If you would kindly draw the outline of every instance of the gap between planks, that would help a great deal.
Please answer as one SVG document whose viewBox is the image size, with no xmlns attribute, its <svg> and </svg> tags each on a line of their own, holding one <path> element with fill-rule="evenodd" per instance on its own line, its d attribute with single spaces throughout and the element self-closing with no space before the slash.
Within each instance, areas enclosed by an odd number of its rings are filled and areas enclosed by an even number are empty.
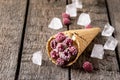
<svg viewBox="0 0 120 80">
<path fill-rule="evenodd" d="M 68 67 L 68 80 L 71 80 L 71 67 Z M 66 0 L 66 5 L 70 4 L 69 3 L 69 0 Z M 67 30 L 69 30 L 69 25 L 67 25 Z"/>
<path fill-rule="evenodd" d="M 29 4 L 29 0 L 27 0 L 26 4 L 26 8 L 24 20 L 23 28 L 22 32 L 20 45 L 18 54 L 17 67 L 15 74 L 15 79 L 13 80 L 18 80 L 20 68 L 21 62 L 22 53 L 23 49 L 24 40 L 26 27 L 27 18 L 28 14 Z"/>
<path fill-rule="evenodd" d="M 105 4 L 107 12 L 108 20 L 110 25 L 113 25 L 111 19 L 110 13 L 107 0 L 105 0 Z M 118 45 L 115 50 L 117 63 L 118 65 L 119 71 L 120 73 L 120 61 L 118 49 Z M 115 37 L 115 34 L 113 32 L 113 37 Z"/>
</svg>

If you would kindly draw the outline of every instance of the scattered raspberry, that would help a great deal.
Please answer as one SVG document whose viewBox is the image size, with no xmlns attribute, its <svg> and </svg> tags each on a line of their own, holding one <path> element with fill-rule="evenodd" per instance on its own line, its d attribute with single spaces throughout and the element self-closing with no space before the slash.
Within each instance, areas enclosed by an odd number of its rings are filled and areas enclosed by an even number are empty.
<svg viewBox="0 0 120 80">
<path fill-rule="evenodd" d="M 70 15 L 66 13 L 62 13 L 62 18 L 66 18 L 70 19 Z"/>
<path fill-rule="evenodd" d="M 63 24 L 65 25 L 69 25 L 71 23 L 70 19 L 66 18 L 63 18 Z"/>
<path fill-rule="evenodd" d="M 64 65 L 64 61 L 65 62 L 62 58 L 58 58 L 56 61 L 56 64 L 60 66 Z"/>
<path fill-rule="evenodd" d="M 55 38 L 56 42 L 61 42 L 67 37 L 62 33 L 61 32 L 57 34 Z"/>
<path fill-rule="evenodd" d="M 51 48 L 54 49 L 56 48 L 57 44 L 56 40 L 54 38 L 50 43 Z"/>
<path fill-rule="evenodd" d="M 84 28 L 88 29 L 93 27 L 89 24 L 90 25 L 88 25 Z"/>
<path fill-rule="evenodd" d="M 84 70 L 88 72 L 91 72 L 93 69 L 92 63 L 91 63 L 87 61 L 85 63 L 84 61 L 83 68 Z"/>
</svg>

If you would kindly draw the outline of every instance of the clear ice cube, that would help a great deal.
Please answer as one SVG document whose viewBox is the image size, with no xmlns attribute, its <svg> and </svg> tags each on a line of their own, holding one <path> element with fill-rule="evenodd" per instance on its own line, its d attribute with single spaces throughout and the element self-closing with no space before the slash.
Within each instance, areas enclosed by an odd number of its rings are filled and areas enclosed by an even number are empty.
<svg viewBox="0 0 120 80">
<path fill-rule="evenodd" d="M 49 28 L 57 30 L 62 28 L 63 27 L 62 23 L 60 19 L 55 17 L 56 18 L 53 18 L 48 26 Z"/>
<path fill-rule="evenodd" d="M 35 64 L 40 65 L 42 64 L 42 52 L 40 51 L 38 51 L 34 53 L 32 58 L 32 62 Z"/>
<path fill-rule="evenodd" d="M 66 6 L 66 13 L 70 15 L 70 17 L 76 17 L 77 15 L 77 10 L 74 4 L 70 4 Z"/>
<path fill-rule="evenodd" d="M 79 25 L 86 26 L 90 24 L 91 22 L 91 20 L 89 14 L 85 13 L 81 13 L 78 19 L 77 24 Z"/>
<path fill-rule="evenodd" d="M 80 8 L 80 10 L 83 6 L 81 1 L 79 0 L 72 0 L 72 2 L 75 6 L 76 8 Z"/>
<path fill-rule="evenodd" d="M 114 29 L 108 22 L 104 27 L 103 31 L 102 32 L 102 36 L 111 36 L 114 31 Z"/>
<path fill-rule="evenodd" d="M 91 56 L 91 57 L 101 59 L 103 59 L 104 51 L 103 45 L 99 44 L 95 44 L 92 51 Z"/>
<path fill-rule="evenodd" d="M 117 46 L 118 42 L 114 37 L 110 36 L 104 45 L 104 49 L 109 50 L 115 50 L 116 46 Z"/>
</svg>

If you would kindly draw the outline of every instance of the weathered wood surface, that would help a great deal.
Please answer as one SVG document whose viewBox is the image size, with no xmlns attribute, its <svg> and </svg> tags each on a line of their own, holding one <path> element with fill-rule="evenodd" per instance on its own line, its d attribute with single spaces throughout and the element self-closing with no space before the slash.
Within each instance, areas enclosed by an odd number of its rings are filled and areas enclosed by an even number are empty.
<svg viewBox="0 0 120 80">
<path fill-rule="evenodd" d="M 115 29 L 114 35 L 117 40 L 120 41 L 120 8 L 119 3 L 120 5 L 120 0 L 107 0 L 109 12 L 110 20 L 112 25 Z M 120 43 L 119 41 L 117 49 L 119 57 L 120 57 Z"/>
<path fill-rule="evenodd" d="M 18 56 L 19 46 L 21 38 L 21 34 L 23 26 L 24 21 L 24 17 L 26 4 L 26 0 L 0 0 L 0 80 L 14 80 L 17 64 L 17 60 Z"/>
<path fill-rule="evenodd" d="M 105 51 L 104 59 L 102 60 L 91 58 L 90 55 L 94 44 L 104 44 L 107 39 L 106 37 L 102 37 L 101 34 L 99 34 L 88 47 L 80 57 L 76 64 L 74 64 L 71 68 L 71 80 L 119 80 L 120 78 L 120 76 L 118 72 L 118 65 L 117 63 L 115 51 Z M 105 0 L 82 0 L 83 4 L 83 8 L 82 10 L 78 10 L 78 14 L 77 18 L 73 19 L 72 20 L 72 25 L 69 26 L 69 29 L 76 29 L 85 28 L 82 26 L 78 26 L 77 24 L 78 16 L 83 12 L 89 13 L 92 21 L 91 25 L 101 27 L 99 28 L 103 29 L 105 24 L 110 21 L 108 19 L 106 7 Z M 83 71 L 82 66 L 82 65 L 84 61 L 89 61 L 93 63 L 94 69 L 93 73 L 87 73 Z M 71 2 L 70 0 L 68 1 Z"/>
<path fill-rule="evenodd" d="M 62 29 L 56 31 L 48 28 L 48 25 L 52 19 L 52 18 L 56 17 L 61 18 L 61 13 L 65 11 L 66 1 L 64 0 L 31 0 L 30 3 L 28 15 L 27 25 L 26 29 L 24 45 L 22 56 L 21 66 L 20 71 L 19 79 L 22 80 L 68 80 L 68 70 L 66 67 L 65 69 L 58 67 L 55 65 L 50 61 L 49 61 L 45 47 L 46 47 L 46 43 L 48 39 L 51 35 L 55 34 L 59 31 L 63 31 L 68 29 L 65 27 Z M 39 51 L 41 50 L 43 53 L 43 62 L 42 66 L 39 66 L 35 64 L 33 64 L 31 59 L 34 52 Z"/>
<path fill-rule="evenodd" d="M 29 9 L 26 29 L 25 36 L 22 58 L 20 69 L 19 80 L 72 80 L 120 80 L 120 75 L 118 71 L 118 66 L 116 58 L 116 51 L 105 51 L 104 59 L 102 60 L 90 58 L 91 51 L 94 44 L 104 44 L 107 39 L 106 37 L 103 37 L 99 34 L 93 41 L 80 57 L 78 61 L 70 68 L 72 69 L 58 67 L 54 65 L 51 61 L 49 61 L 45 47 L 47 41 L 50 36 L 57 33 L 57 32 L 67 30 L 66 26 L 62 29 L 56 31 L 48 28 L 48 24 L 49 24 L 52 18 L 57 17 L 62 19 L 61 17 L 61 13 L 65 11 L 66 1 L 66 0 L 30 0 L 30 4 Z M 20 1 L 14 0 L 0 0 L 0 53 L 0 80 L 14 80 L 17 65 L 18 53 L 20 45 L 21 36 L 23 27 L 26 4 L 27 0 L 18 0 Z M 108 5 L 108 7 L 106 5 L 105 0 L 82 0 L 83 4 L 83 9 L 78 9 L 78 14 L 76 18 L 72 18 L 72 23 L 69 27 L 69 29 L 78 29 L 85 28 L 82 26 L 78 26 L 77 24 L 78 16 L 83 12 L 89 13 L 92 20 L 92 25 L 94 26 L 98 26 L 102 29 L 107 22 L 111 21 L 112 25 L 115 27 L 115 31 L 114 35 L 117 39 L 119 42 L 120 38 L 119 36 L 120 32 L 119 31 L 120 21 L 119 16 L 120 18 L 120 5 L 119 7 L 120 1 L 118 0 L 106 0 Z M 33 64 L 31 59 L 34 52 L 39 51 L 40 49 L 43 53 L 43 62 L 42 66 L 40 66 Z M 94 67 L 94 71 L 91 73 L 84 72 L 82 68 L 82 63 L 87 60 L 93 63 Z M 117 52 L 120 57 L 120 51 L 119 46 L 120 48 L 120 43 L 119 43 L 117 48 Z M 108 14 L 107 12 L 107 7 L 109 12 Z M 67 0 L 69 1 L 71 4 L 71 0 Z M 109 13 L 110 14 L 109 17 L 108 16 Z"/>
</svg>

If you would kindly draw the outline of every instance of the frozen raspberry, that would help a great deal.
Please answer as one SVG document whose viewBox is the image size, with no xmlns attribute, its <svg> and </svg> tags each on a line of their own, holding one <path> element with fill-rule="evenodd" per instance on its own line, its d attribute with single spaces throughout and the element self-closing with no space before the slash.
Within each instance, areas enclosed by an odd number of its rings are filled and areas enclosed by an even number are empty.
<svg viewBox="0 0 120 80">
<path fill-rule="evenodd" d="M 62 18 L 66 18 L 70 19 L 70 15 L 66 13 L 62 13 Z"/>
<path fill-rule="evenodd" d="M 57 34 L 55 38 L 56 41 L 59 42 L 61 42 L 67 37 L 62 33 L 61 32 Z"/>
<path fill-rule="evenodd" d="M 84 28 L 88 29 L 93 27 L 89 24 L 90 25 L 88 25 Z"/>
<path fill-rule="evenodd" d="M 83 68 L 84 70 L 88 72 L 91 72 L 93 69 L 93 67 L 91 63 L 87 61 L 85 63 L 84 61 Z"/>
<path fill-rule="evenodd" d="M 65 25 L 69 25 L 71 23 L 70 19 L 66 18 L 63 18 L 63 24 Z"/>
<path fill-rule="evenodd" d="M 55 49 L 51 51 L 50 54 L 53 59 L 57 59 L 59 56 L 59 54 L 57 50 Z"/>
<path fill-rule="evenodd" d="M 56 40 L 54 38 L 50 43 L 51 48 L 54 49 L 56 48 L 57 44 Z"/>
<path fill-rule="evenodd" d="M 64 52 L 63 52 L 59 54 L 60 58 L 64 59 L 65 61 L 69 61 L 71 57 L 71 54 L 66 52 L 65 50 Z"/>
<path fill-rule="evenodd" d="M 56 61 L 56 64 L 59 66 L 63 66 L 65 62 L 62 58 L 58 58 Z"/>
<path fill-rule="evenodd" d="M 67 38 L 62 42 L 65 43 L 68 47 L 69 45 L 69 47 L 73 45 L 73 40 L 69 38 Z"/>
<path fill-rule="evenodd" d="M 72 55 L 76 55 L 78 53 L 78 49 L 74 46 L 72 46 L 68 48 L 71 54 Z"/>
<path fill-rule="evenodd" d="M 63 52 L 65 50 L 66 46 L 66 45 L 62 43 L 58 43 L 58 44 L 56 48 L 59 52 Z"/>
</svg>

